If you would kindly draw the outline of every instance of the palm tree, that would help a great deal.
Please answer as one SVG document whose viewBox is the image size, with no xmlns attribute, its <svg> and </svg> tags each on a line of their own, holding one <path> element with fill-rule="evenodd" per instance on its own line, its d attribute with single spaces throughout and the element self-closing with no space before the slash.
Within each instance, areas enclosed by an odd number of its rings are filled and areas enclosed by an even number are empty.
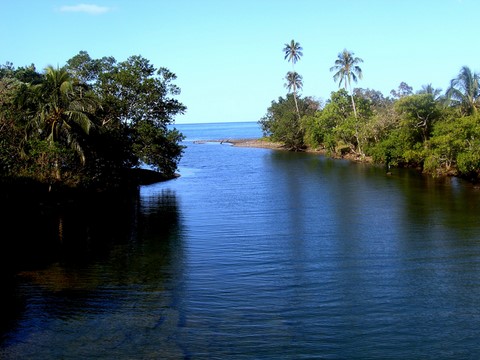
<svg viewBox="0 0 480 360">
<path fill-rule="evenodd" d="M 82 164 L 85 164 L 85 155 L 82 147 L 79 141 L 79 137 L 83 134 L 89 134 L 90 130 L 95 126 L 91 118 L 94 113 L 99 107 L 98 103 L 91 93 L 82 91 L 81 86 L 75 85 L 68 72 L 63 68 L 54 68 L 50 66 L 45 69 L 44 81 L 40 84 L 36 85 L 32 89 L 35 97 L 36 107 L 36 112 L 33 118 L 36 127 L 40 133 L 45 134 L 45 138 L 52 144 L 59 143 L 72 148 L 78 155 Z M 58 172 L 57 177 L 61 177 Z"/>
<path fill-rule="evenodd" d="M 296 96 L 297 89 L 301 89 L 303 86 L 303 79 L 301 75 L 294 71 L 289 71 L 286 76 L 285 78 L 287 82 L 284 85 L 287 89 L 289 92 L 293 90 L 294 100 L 296 108 L 297 114 L 299 114 L 299 110 L 297 101 Z"/>
<path fill-rule="evenodd" d="M 417 92 L 419 94 L 427 94 L 432 95 L 434 99 L 437 99 L 438 97 L 441 93 L 441 89 L 437 88 L 434 88 L 430 82 L 429 84 L 423 85 L 422 84 L 422 89 Z"/>
<path fill-rule="evenodd" d="M 294 67 L 294 65 L 303 55 L 302 51 L 303 49 L 298 42 L 296 42 L 292 39 L 290 43 L 286 43 L 284 48 L 283 50 L 285 54 L 284 60 L 285 59 L 292 63 L 292 70 Z"/>
<path fill-rule="evenodd" d="M 476 113 L 480 105 L 480 88 L 479 84 L 480 80 L 480 75 L 477 73 L 472 73 L 469 67 L 463 66 L 456 78 L 451 80 L 450 87 L 447 89 L 446 94 L 447 103 L 456 106 L 460 106 L 464 114 L 469 115 Z"/>
<path fill-rule="evenodd" d="M 352 90 L 351 85 L 352 80 L 356 83 L 358 79 L 362 79 L 363 75 L 362 70 L 358 65 L 358 64 L 363 62 L 362 58 L 354 57 L 354 53 L 345 49 L 340 53 L 338 54 L 338 58 L 335 62 L 334 66 L 330 68 L 330 71 L 336 71 L 333 77 L 334 81 L 339 80 L 339 87 L 344 83 L 345 89 L 349 88 L 354 112 L 355 118 L 357 118 L 357 114 Z"/>
<path fill-rule="evenodd" d="M 296 95 L 297 88 L 303 87 L 302 78 L 299 74 L 295 72 L 294 67 L 295 64 L 303 55 L 302 51 L 303 49 L 298 42 L 296 42 L 292 39 L 290 43 L 286 43 L 283 50 L 285 54 L 284 59 L 292 63 L 292 71 L 287 73 L 286 80 L 287 78 L 287 84 L 285 85 L 289 90 L 293 88 L 293 93 L 297 114 L 300 117 L 299 110 Z M 300 84 L 300 86 L 296 85 Z"/>
</svg>

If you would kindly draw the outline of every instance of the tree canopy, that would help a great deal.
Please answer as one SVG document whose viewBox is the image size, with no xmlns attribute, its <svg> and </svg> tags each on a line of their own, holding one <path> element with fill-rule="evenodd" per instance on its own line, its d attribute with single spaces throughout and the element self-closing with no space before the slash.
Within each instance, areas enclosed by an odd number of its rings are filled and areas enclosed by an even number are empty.
<svg viewBox="0 0 480 360">
<path fill-rule="evenodd" d="M 452 79 L 449 87 L 446 92 L 447 101 L 452 103 L 455 106 L 459 106 L 461 109 L 463 114 L 468 115 L 477 113 L 480 106 L 480 74 L 472 72 L 467 66 L 463 66 L 456 78 Z"/>
<path fill-rule="evenodd" d="M 303 49 L 299 43 L 292 39 L 290 43 L 286 43 L 283 50 L 285 55 L 284 54 L 284 59 L 292 63 L 292 68 L 296 63 L 296 62 L 300 60 L 303 55 Z"/>
<path fill-rule="evenodd" d="M 357 117 L 356 109 L 354 100 L 353 93 L 351 86 L 352 81 L 356 83 L 358 79 L 362 79 L 363 75 L 362 70 L 358 64 L 363 62 L 363 60 L 357 57 L 354 57 L 354 53 L 345 49 L 341 52 L 340 52 L 334 66 L 330 68 L 330 71 L 336 71 L 333 77 L 334 81 L 339 81 L 339 88 L 343 82 L 345 89 L 349 88 L 350 89 L 352 104 L 354 112 L 355 117 Z"/>
<path fill-rule="evenodd" d="M 386 97 L 380 92 L 373 89 L 351 88 L 363 75 L 360 65 L 364 61 L 345 48 L 338 56 L 330 70 L 340 89 L 331 93 L 329 98 L 322 105 L 310 97 L 297 96 L 297 90 L 303 86 L 303 78 L 294 70 L 287 73 L 285 86 L 288 92 L 286 96 L 272 102 L 265 116 L 258 120 L 265 136 L 277 142 L 282 142 L 287 149 L 294 150 L 317 149 L 336 157 L 347 156 L 360 161 L 367 160 L 382 163 L 389 169 L 393 166 L 415 167 L 426 173 L 436 175 L 454 175 L 480 182 L 480 89 L 479 85 L 480 75 L 466 66 L 462 67 L 445 92 L 429 83 L 416 91 L 404 81 L 395 89 L 390 92 L 391 97 Z M 284 47 L 285 59 L 292 63 L 292 68 L 303 54 L 299 44 L 293 40 Z"/>
<path fill-rule="evenodd" d="M 173 177 L 183 151 L 181 143 L 183 135 L 169 125 L 173 124 L 176 116 L 185 112 L 187 108 L 174 97 L 181 92 L 175 83 L 176 75 L 164 67 L 157 68 L 142 56 L 134 55 L 119 63 L 112 56 L 93 60 L 86 51 L 82 51 L 67 61 L 66 66 L 54 68 L 50 66 L 38 73 L 34 65 L 27 68 L 14 68 L 10 62 L 0 68 L 0 130 L 2 134 L 0 157 L 0 176 L 5 177 L 24 177 L 52 185 L 94 188 L 116 186 L 124 181 L 126 172 L 132 169 L 147 166 L 166 177 Z"/>
</svg>

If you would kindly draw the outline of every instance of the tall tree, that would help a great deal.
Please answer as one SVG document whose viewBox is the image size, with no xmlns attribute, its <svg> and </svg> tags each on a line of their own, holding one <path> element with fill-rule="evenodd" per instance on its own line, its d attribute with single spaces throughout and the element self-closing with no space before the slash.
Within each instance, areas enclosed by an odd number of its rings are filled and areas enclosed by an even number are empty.
<svg viewBox="0 0 480 360">
<path fill-rule="evenodd" d="M 294 100 L 297 113 L 298 114 L 299 114 L 299 110 L 298 103 L 296 97 L 297 90 L 301 89 L 303 86 L 303 79 L 301 75 L 294 71 L 289 71 L 286 76 L 285 78 L 287 82 L 286 82 L 284 86 L 286 87 L 289 92 L 292 91 L 294 96 Z"/>
<path fill-rule="evenodd" d="M 460 107 L 462 112 L 466 115 L 475 114 L 480 106 L 480 73 L 473 73 L 469 67 L 463 66 L 456 78 L 451 80 L 450 87 L 447 89 L 446 94 L 447 103 Z"/>
<path fill-rule="evenodd" d="M 398 99 L 402 98 L 406 96 L 409 96 L 413 94 L 413 87 L 412 87 L 405 82 L 401 82 L 398 87 L 397 90 L 392 89 L 390 92 L 393 98 Z"/>
<path fill-rule="evenodd" d="M 312 98 L 306 97 L 298 99 L 298 103 L 300 112 L 300 117 L 292 110 L 293 104 L 293 95 L 288 93 L 285 99 L 281 97 L 276 101 L 272 101 L 271 106 L 268 108 L 267 113 L 259 122 L 264 136 L 268 136 L 274 141 L 281 142 L 286 149 L 297 151 L 303 150 L 305 146 L 304 139 L 305 132 L 300 119 L 306 116 L 313 116 L 319 108 L 319 103 Z"/>
<path fill-rule="evenodd" d="M 292 63 L 292 69 L 294 69 L 294 64 L 295 66 L 296 62 L 300 60 L 303 55 L 302 50 L 303 52 L 303 49 L 300 45 L 300 43 L 296 42 L 292 39 L 290 43 L 286 43 L 284 48 L 283 50 L 285 54 L 285 55 L 284 59 L 287 60 Z"/>
<path fill-rule="evenodd" d="M 95 60 L 91 58 L 87 51 L 80 51 L 79 53 L 67 61 L 66 67 L 67 71 L 71 74 L 74 79 L 83 83 L 88 84 L 95 80 L 99 73 L 101 64 L 101 60 Z"/>
<path fill-rule="evenodd" d="M 287 73 L 286 80 L 287 78 L 287 84 L 291 85 L 286 88 L 293 89 L 293 93 L 296 110 L 298 117 L 300 114 L 297 99 L 297 95 L 296 90 L 298 87 L 294 84 L 299 82 L 303 85 L 301 76 L 295 72 L 294 67 L 297 61 L 299 61 L 303 55 L 303 49 L 300 45 L 300 43 L 296 42 L 292 39 L 290 43 L 286 43 L 283 50 L 285 55 L 284 59 L 292 63 L 292 71 Z M 297 81 L 294 82 L 294 78 L 297 78 Z"/>
<path fill-rule="evenodd" d="M 362 69 L 357 65 L 363 62 L 362 58 L 354 57 L 354 53 L 345 49 L 340 53 L 338 54 L 338 58 L 335 62 L 334 66 L 330 68 L 330 71 L 334 71 L 336 72 L 333 77 L 334 81 L 339 80 L 339 87 L 341 87 L 343 82 L 345 89 L 349 88 L 350 92 L 351 99 L 354 112 L 355 118 L 357 118 L 357 113 L 354 100 L 353 92 L 351 86 L 352 81 L 356 83 L 358 80 L 363 78 Z"/>
<path fill-rule="evenodd" d="M 432 95 L 436 100 L 440 95 L 442 90 L 439 88 L 434 88 L 432 84 L 430 82 L 429 84 L 423 85 L 422 84 L 422 89 L 417 92 L 417 94 L 428 94 Z"/>
<path fill-rule="evenodd" d="M 91 93 L 85 92 L 79 86 L 75 86 L 68 72 L 63 68 L 54 68 L 50 66 L 45 69 L 44 79 L 40 84 L 32 86 L 33 98 L 36 104 L 36 111 L 33 118 L 35 124 L 39 131 L 45 134 L 47 138 L 51 143 L 60 142 L 64 145 L 69 146 L 76 151 L 83 164 L 85 161 L 85 156 L 79 139 L 82 134 L 88 134 L 91 128 L 95 127 L 92 116 L 99 107 L 99 103 Z"/>
<path fill-rule="evenodd" d="M 407 128 L 415 130 L 412 134 L 418 131 L 418 134 L 421 138 L 422 143 L 425 144 L 429 137 L 433 124 L 439 119 L 440 115 L 437 102 L 435 100 L 433 94 L 426 93 L 422 94 L 416 94 L 408 96 L 405 96 L 396 101 L 394 107 L 397 112 L 404 118 L 404 124 Z"/>
<path fill-rule="evenodd" d="M 109 119 L 104 122 L 107 128 L 116 127 L 125 129 L 125 140 L 132 152 L 140 161 L 165 174 L 172 175 L 176 169 L 184 148 L 179 144 L 183 137 L 176 129 L 171 129 L 168 125 L 173 123 L 175 114 L 183 114 L 187 108 L 172 96 L 180 94 L 180 88 L 174 84 L 177 76 L 166 68 L 156 68 L 145 58 L 137 55 L 130 57 L 125 61 L 118 63 L 113 59 L 106 58 L 102 59 L 100 68 L 103 69 L 98 82 L 97 91 L 103 100 L 104 107 L 108 109 Z"/>
</svg>

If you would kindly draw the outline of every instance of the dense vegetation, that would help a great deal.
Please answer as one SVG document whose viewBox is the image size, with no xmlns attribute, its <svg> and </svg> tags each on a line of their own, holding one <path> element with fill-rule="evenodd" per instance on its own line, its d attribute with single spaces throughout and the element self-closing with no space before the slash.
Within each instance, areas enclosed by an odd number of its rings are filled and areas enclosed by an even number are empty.
<svg viewBox="0 0 480 360">
<path fill-rule="evenodd" d="M 333 156 L 343 156 L 348 154 L 360 160 L 370 160 L 390 166 L 416 167 L 427 173 L 435 175 L 454 175 L 477 181 L 480 177 L 480 75 L 471 71 L 467 66 L 462 67 L 458 75 L 452 79 L 449 87 L 444 93 L 428 84 L 415 92 L 408 84 L 402 82 L 397 90 L 392 90 L 388 98 L 377 90 L 357 88 L 352 89 L 351 83 L 362 79 L 363 74 L 359 64 L 364 62 L 347 49 L 339 54 L 334 66 L 330 69 L 334 74 L 334 80 L 345 86 L 333 93 L 323 105 L 312 98 L 299 96 L 297 92 L 303 87 L 303 79 L 299 74 L 289 72 L 286 77 L 288 94 L 271 103 L 266 115 L 259 121 L 265 136 L 282 143 L 290 150 L 321 149 Z M 300 45 L 293 41 L 284 48 L 285 58 L 295 64 L 303 54 Z"/>
<path fill-rule="evenodd" d="M 10 62 L 0 67 L 0 177 L 5 181 L 14 182 L 23 181 L 47 185 L 51 189 L 61 188 L 94 189 L 98 190 L 114 188 L 132 180 L 132 170 L 147 165 L 163 178 L 173 177 L 183 151 L 180 142 L 184 136 L 176 130 L 169 129 L 168 125 L 173 123 L 175 115 L 183 113 L 187 108 L 173 98 L 181 91 L 173 82 L 177 76 L 165 68 L 156 69 L 147 59 L 134 55 L 119 63 L 112 56 L 93 60 L 86 51 L 81 51 L 60 68 L 48 67 L 42 72 L 38 72 L 34 65 L 16 68 Z"/>
</svg>

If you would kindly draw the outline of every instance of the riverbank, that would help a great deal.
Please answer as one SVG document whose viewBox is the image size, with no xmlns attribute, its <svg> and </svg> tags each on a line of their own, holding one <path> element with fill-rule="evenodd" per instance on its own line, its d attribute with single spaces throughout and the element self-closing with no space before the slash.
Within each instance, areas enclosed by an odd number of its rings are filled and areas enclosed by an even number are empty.
<svg viewBox="0 0 480 360">
<path fill-rule="evenodd" d="M 263 139 L 239 139 L 235 140 L 229 140 L 227 141 L 228 143 L 234 145 L 232 146 L 244 147 L 263 148 L 281 150 L 285 150 L 284 146 L 281 143 L 273 142 Z"/>
<path fill-rule="evenodd" d="M 277 150 L 289 151 L 281 143 L 273 142 L 260 138 L 258 139 L 246 139 L 224 140 L 213 140 L 213 142 L 227 143 L 239 147 L 262 148 Z M 353 153 L 348 153 L 338 154 L 329 152 L 325 149 L 318 149 L 306 148 L 304 152 L 322 155 L 334 159 L 343 159 L 360 163 L 375 164 L 371 156 L 363 156 Z M 425 175 L 431 176 L 435 178 L 455 178 L 464 182 L 465 183 L 480 189 L 480 185 L 478 179 L 470 179 L 457 176 L 456 171 L 449 171 L 451 172 L 433 174 L 423 173 Z M 416 170 L 422 175 L 422 170 L 420 168 L 410 167 Z M 391 174 L 390 170 L 386 170 L 386 174 Z"/>
<path fill-rule="evenodd" d="M 289 151 L 282 143 L 269 141 L 268 139 L 262 138 L 229 139 L 228 139 L 203 140 L 195 141 L 197 143 L 215 143 L 226 144 L 238 147 L 260 148 L 284 151 Z M 363 156 L 350 152 L 341 152 L 333 153 L 325 149 L 319 148 L 314 149 L 306 147 L 302 152 L 312 153 L 335 159 L 341 159 L 359 163 L 363 163 L 380 166 L 386 166 L 374 162 L 372 156 Z M 479 179 L 474 178 L 459 177 L 454 169 L 448 172 L 428 173 L 423 172 L 421 168 L 412 166 L 405 166 L 405 168 L 410 168 L 421 174 L 435 178 L 440 179 L 454 178 L 480 189 Z M 386 170 L 386 174 L 391 175 L 391 170 Z"/>
<path fill-rule="evenodd" d="M 98 186 L 90 188 L 78 187 L 70 187 L 63 184 L 61 182 L 52 184 L 40 182 L 30 178 L 0 178 L 0 200 L 6 209 L 13 204 L 20 206 L 25 206 L 60 207 L 69 206 L 80 203 L 86 203 L 94 199 L 98 199 L 102 198 L 106 199 L 123 197 L 138 193 L 139 186 L 148 185 L 173 179 L 179 177 L 179 174 L 174 174 L 170 176 L 148 169 L 135 169 L 124 170 L 119 182 L 115 184 L 102 184 Z"/>
<path fill-rule="evenodd" d="M 289 151 L 280 143 L 276 142 L 272 142 L 268 140 L 262 139 L 237 139 L 235 140 L 221 140 L 220 143 L 228 143 L 234 146 L 242 147 L 263 148 L 278 150 L 282 150 Z M 369 163 L 373 163 L 373 159 L 368 156 L 361 156 L 357 154 L 351 153 L 345 153 L 341 155 L 333 154 L 328 152 L 324 149 L 318 149 L 306 148 L 303 152 L 314 153 L 327 156 L 332 158 L 341 159 L 345 159 L 357 162 Z"/>
</svg>

